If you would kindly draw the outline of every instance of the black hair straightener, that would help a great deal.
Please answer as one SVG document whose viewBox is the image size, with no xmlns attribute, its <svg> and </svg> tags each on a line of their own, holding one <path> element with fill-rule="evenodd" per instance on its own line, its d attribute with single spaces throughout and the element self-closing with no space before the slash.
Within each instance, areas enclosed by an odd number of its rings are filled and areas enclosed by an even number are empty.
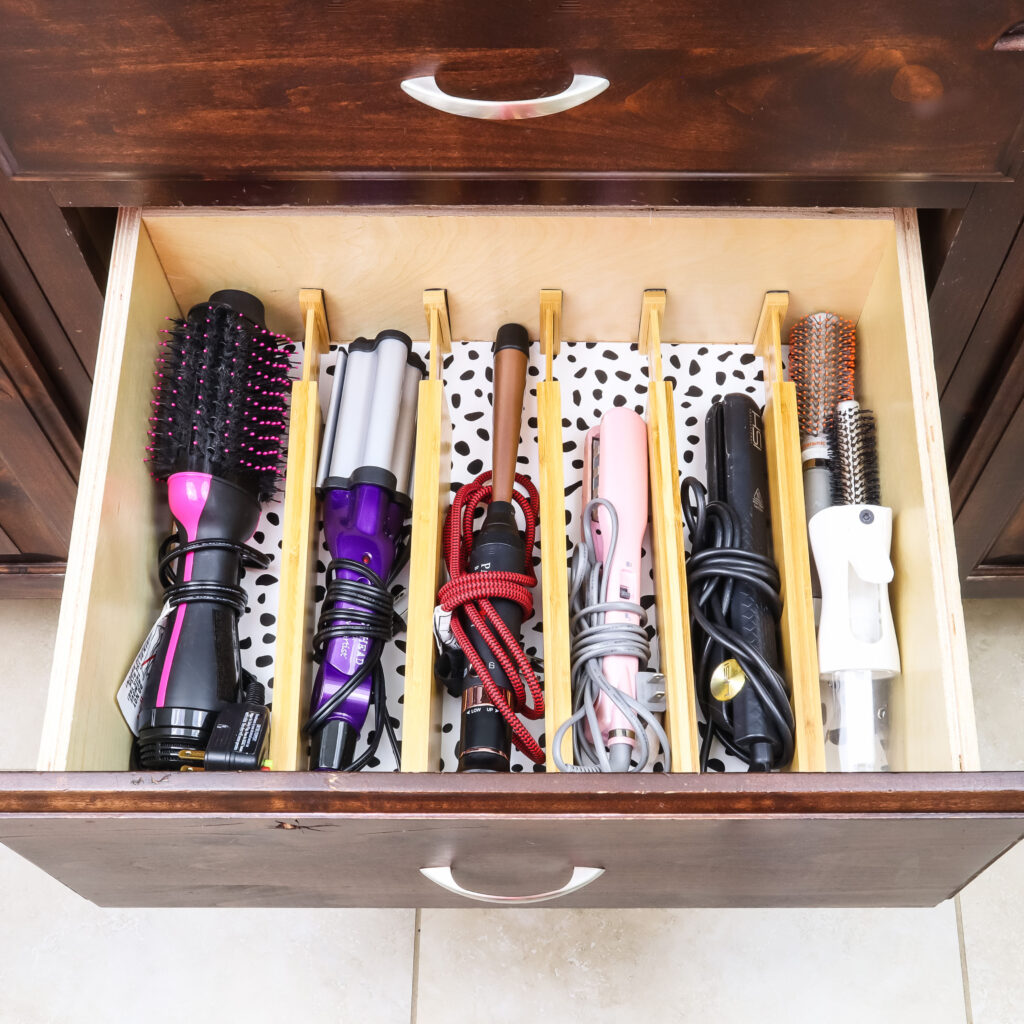
<svg viewBox="0 0 1024 1024">
<path fill-rule="evenodd" d="M 762 416 L 755 402 L 746 394 L 729 394 L 710 408 L 705 421 L 708 490 L 691 477 L 684 481 L 684 514 L 692 539 L 687 574 L 691 603 L 697 696 L 708 725 L 701 751 L 702 768 L 706 766 L 712 740 L 717 736 L 728 752 L 742 759 L 753 772 L 782 768 L 792 759 L 794 723 L 785 682 L 780 671 L 778 624 L 781 608 L 779 573 L 772 556 L 768 477 Z"/>
</svg>

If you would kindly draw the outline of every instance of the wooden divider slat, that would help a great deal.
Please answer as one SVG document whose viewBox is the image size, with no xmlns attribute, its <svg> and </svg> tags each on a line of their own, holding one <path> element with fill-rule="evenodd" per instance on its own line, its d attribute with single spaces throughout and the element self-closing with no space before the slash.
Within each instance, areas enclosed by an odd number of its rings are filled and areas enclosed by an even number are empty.
<svg viewBox="0 0 1024 1024">
<path fill-rule="evenodd" d="M 302 379 L 294 383 L 291 392 L 283 522 L 273 701 L 270 741 L 270 758 L 275 771 L 305 770 L 308 760 L 306 739 L 300 735 L 300 726 L 309 701 L 312 672 L 308 671 L 315 610 L 315 552 L 318 539 L 315 486 L 322 423 L 318 391 L 319 357 L 329 349 L 329 334 L 321 289 L 302 289 L 298 298 L 305 317 L 305 342 Z"/>
<path fill-rule="evenodd" d="M 764 360 L 766 402 L 764 416 L 774 554 L 780 572 L 783 603 L 780 630 L 785 675 L 791 686 L 791 697 L 796 724 L 795 751 L 791 771 L 825 771 L 825 759 L 816 642 L 811 587 L 795 384 L 782 380 L 781 347 L 781 326 L 788 307 L 788 292 L 768 292 L 765 297 L 754 340 L 755 353 Z"/>
<path fill-rule="evenodd" d="M 314 594 L 317 530 L 315 490 L 318 443 L 322 427 L 317 381 L 299 381 L 292 388 L 282 543 L 270 741 L 270 757 L 274 771 L 304 770 L 308 765 L 307 741 L 300 733 L 300 726 L 309 703 L 311 676 L 309 669 L 311 640 L 316 613 Z"/>
<path fill-rule="evenodd" d="M 695 772 L 699 770 L 699 746 L 687 594 L 685 575 L 678 465 L 676 449 L 672 384 L 665 381 L 651 381 L 649 385 L 648 432 L 651 485 L 651 526 L 661 673 L 665 676 L 666 707 L 666 725 L 671 747 L 673 772 Z"/>
<path fill-rule="evenodd" d="M 638 343 L 639 350 L 647 354 L 650 366 L 648 390 L 648 434 L 651 504 L 651 529 L 661 672 L 665 678 L 666 706 L 666 726 L 671 749 L 673 772 L 699 772 L 699 746 L 682 529 L 682 517 L 672 384 L 661 379 L 661 323 L 667 297 L 663 290 L 647 290 L 644 294 Z"/>
<path fill-rule="evenodd" d="M 401 768 L 403 772 L 439 771 L 440 762 L 442 690 L 434 678 L 435 643 L 433 633 L 433 617 L 441 570 L 441 533 L 448 504 L 451 463 L 451 423 L 442 380 L 423 380 L 419 386 L 418 413 L 413 492 L 409 598 L 407 615 L 405 693 L 403 707 L 402 753 Z"/>
<path fill-rule="evenodd" d="M 546 359 L 546 379 L 537 385 L 540 477 L 539 481 L 542 570 L 542 611 L 543 615 L 546 760 L 547 771 L 557 771 L 553 756 L 555 732 L 570 717 L 572 708 L 570 647 L 561 393 L 559 382 L 553 379 L 553 356 L 559 349 L 562 293 L 555 289 L 541 290 L 541 317 L 540 348 Z M 572 734 L 568 730 L 563 737 L 560 754 L 566 763 L 572 763 Z"/>
<path fill-rule="evenodd" d="M 442 530 L 450 498 L 451 448 L 451 422 L 441 374 L 443 354 L 451 351 L 452 338 L 446 289 L 427 289 L 422 293 L 430 343 L 428 378 L 419 384 L 412 498 L 411 548 L 406 640 L 406 661 L 401 768 L 402 772 L 424 772 L 440 770 L 442 711 L 442 690 L 434 680 L 435 644 L 433 633 L 433 616 L 442 569 Z"/>
</svg>

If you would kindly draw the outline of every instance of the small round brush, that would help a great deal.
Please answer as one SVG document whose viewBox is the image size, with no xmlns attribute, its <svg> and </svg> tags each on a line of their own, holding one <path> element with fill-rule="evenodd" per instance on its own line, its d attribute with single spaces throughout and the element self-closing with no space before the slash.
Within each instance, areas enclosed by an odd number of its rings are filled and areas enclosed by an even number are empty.
<svg viewBox="0 0 1024 1024">
<path fill-rule="evenodd" d="M 881 505 L 881 495 L 877 451 L 875 415 L 855 401 L 844 401 L 838 405 L 833 425 L 829 434 L 829 445 L 832 468 L 832 505 Z"/>
<path fill-rule="evenodd" d="M 258 526 L 261 505 L 274 495 L 281 470 L 289 388 L 288 358 L 281 346 L 282 337 L 265 329 L 263 303 L 246 292 L 217 292 L 168 329 L 157 360 L 147 460 L 154 478 L 167 483 L 169 504 L 176 530 L 161 549 L 160 574 L 170 612 L 151 666 L 139 714 L 139 761 L 145 769 L 182 768 L 182 751 L 204 751 L 219 710 L 244 698 L 237 623 L 247 598 L 240 584 L 244 559 L 257 555 L 246 544 Z"/>
<path fill-rule="evenodd" d="M 811 544 L 820 575 L 822 594 L 818 647 L 823 704 L 828 711 L 826 763 L 841 770 L 874 771 L 887 769 L 889 682 L 900 672 L 900 659 L 887 587 L 894 575 L 891 559 L 892 509 L 882 506 L 875 417 L 853 400 L 838 404 L 828 438 L 833 469 L 833 505 L 815 515 L 808 526 Z"/>
<path fill-rule="evenodd" d="M 801 436 L 805 509 L 807 522 L 816 513 L 832 504 L 832 473 L 828 448 L 828 436 L 833 427 L 837 404 L 854 398 L 855 328 L 853 323 L 833 313 L 819 312 L 805 317 L 795 324 L 789 335 L 789 374 L 796 388 L 798 419 Z M 816 614 L 820 609 L 820 584 L 812 556 L 811 564 L 812 590 Z"/>
</svg>

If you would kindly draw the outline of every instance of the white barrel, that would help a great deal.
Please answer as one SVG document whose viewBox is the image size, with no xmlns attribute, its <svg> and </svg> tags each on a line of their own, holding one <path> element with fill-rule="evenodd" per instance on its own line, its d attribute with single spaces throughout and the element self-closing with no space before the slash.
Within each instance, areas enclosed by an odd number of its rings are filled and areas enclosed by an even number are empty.
<svg viewBox="0 0 1024 1024">
<path fill-rule="evenodd" d="M 396 478 L 396 489 L 401 493 L 408 494 L 411 480 L 410 473 L 415 442 L 415 431 L 419 384 L 422 378 L 422 371 L 417 367 L 407 363 L 402 388 L 401 404 L 395 438 L 392 460 L 392 471 Z"/>
<path fill-rule="evenodd" d="M 397 337 L 378 336 L 376 373 L 368 413 L 369 426 L 364 426 L 365 440 L 361 460 L 356 466 L 366 466 L 392 471 L 393 453 L 401 403 L 405 371 L 409 350 L 405 341 Z"/>
<path fill-rule="evenodd" d="M 331 455 L 329 477 L 348 478 L 359 467 L 365 464 L 364 455 L 365 444 L 377 369 L 378 352 L 349 348 L 343 390 L 335 434 L 335 441 Z"/>
<path fill-rule="evenodd" d="M 347 359 L 347 351 L 343 348 L 338 348 L 332 381 L 330 401 L 326 412 L 325 423 L 317 474 L 317 488 L 321 487 L 328 474 L 336 438 L 339 411 L 342 397 Z"/>
</svg>

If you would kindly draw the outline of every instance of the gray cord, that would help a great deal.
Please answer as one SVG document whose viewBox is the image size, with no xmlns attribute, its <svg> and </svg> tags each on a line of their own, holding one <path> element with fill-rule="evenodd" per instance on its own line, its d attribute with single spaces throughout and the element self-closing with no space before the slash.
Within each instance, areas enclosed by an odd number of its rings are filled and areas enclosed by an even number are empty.
<svg viewBox="0 0 1024 1024">
<path fill-rule="evenodd" d="M 671 756 L 668 738 L 655 712 L 645 703 L 624 693 L 611 683 L 602 670 L 603 657 L 612 656 L 636 657 L 641 670 L 646 669 L 652 652 L 645 629 L 647 614 L 639 604 L 623 601 L 608 601 L 606 567 L 613 557 L 618 537 L 618 520 L 614 506 L 607 499 L 593 499 L 583 509 L 583 542 L 576 546 L 570 566 L 571 681 L 573 696 L 573 714 L 559 728 L 554 736 L 553 758 L 560 772 L 642 772 L 652 754 L 650 731 L 665 759 L 665 770 L 671 770 Z M 626 743 L 612 743 L 610 750 L 603 745 L 596 709 L 598 697 L 610 701 L 620 711 L 637 739 L 635 751 Z M 611 529 L 604 562 L 597 559 L 592 529 L 593 512 L 601 505 L 608 511 Z M 567 764 L 560 756 L 562 737 L 572 727 L 574 764 Z M 606 613 L 615 611 L 636 615 L 639 621 L 606 622 Z M 635 768 L 630 763 L 634 754 L 637 762 Z"/>
</svg>

